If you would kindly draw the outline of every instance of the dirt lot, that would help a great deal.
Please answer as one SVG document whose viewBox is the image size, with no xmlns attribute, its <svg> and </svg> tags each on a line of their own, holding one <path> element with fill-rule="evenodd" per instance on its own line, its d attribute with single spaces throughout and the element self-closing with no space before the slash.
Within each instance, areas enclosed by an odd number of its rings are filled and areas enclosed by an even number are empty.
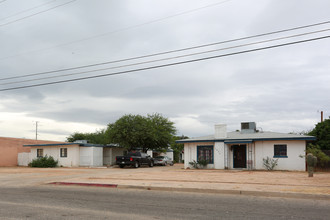
<svg viewBox="0 0 330 220">
<path fill-rule="evenodd" d="M 326 195 L 330 195 L 330 173 L 315 173 L 313 178 L 309 178 L 307 172 L 273 171 L 240 171 L 218 170 L 188 170 L 183 169 L 183 164 L 176 164 L 172 167 L 142 167 L 137 169 L 131 168 L 127 168 L 121 169 L 116 167 L 112 168 L 32 168 L 20 167 L 0 168 L 0 187 L 17 187 L 32 186 L 54 182 L 89 183 L 112 184 L 117 184 L 123 186 L 169 187 L 176 188 L 222 190 L 256 191 L 267 192 L 296 193 Z"/>
</svg>

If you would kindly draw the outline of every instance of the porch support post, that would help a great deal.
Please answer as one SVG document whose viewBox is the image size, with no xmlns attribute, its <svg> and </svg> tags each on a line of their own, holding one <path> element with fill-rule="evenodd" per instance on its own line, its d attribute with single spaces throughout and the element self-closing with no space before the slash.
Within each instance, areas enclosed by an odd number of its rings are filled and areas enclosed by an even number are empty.
<svg viewBox="0 0 330 220">
<path fill-rule="evenodd" d="M 225 169 L 225 146 L 224 142 L 215 142 L 214 147 L 214 168 L 217 169 Z"/>
<path fill-rule="evenodd" d="M 250 170 L 253 170 L 253 162 L 254 164 L 253 159 L 253 148 L 252 143 L 248 143 L 248 155 L 247 164 L 248 162 L 247 166 L 248 164 L 247 168 Z"/>
<path fill-rule="evenodd" d="M 229 169 L 228 160 L 228 145 L 226 144 L 224 144 L 224 169 Z"/>
</svg>

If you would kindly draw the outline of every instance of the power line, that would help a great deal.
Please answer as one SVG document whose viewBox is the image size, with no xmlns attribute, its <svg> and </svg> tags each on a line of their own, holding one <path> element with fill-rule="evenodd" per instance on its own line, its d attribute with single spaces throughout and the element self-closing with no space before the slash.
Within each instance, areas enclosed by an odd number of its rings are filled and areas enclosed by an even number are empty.
<svg viewBox="0 0 330 220">
<path fill-rule="evenodd" d="M 57 78 L 70 76 L 83 74 L 102 71 L 106 70 L 115 69 L 126 67 L 129 67 L 139 65 L 152 63 L 156 62 L 165 61 L 181 58 L 209 53 L 225 50 L 254 45 L 263 43 L 267 43 L 280 40 L 288 39 L 290 38 L 303 36 L 313 34 L 319 33 L 327 31 L 330 31 L 330 29 L 323 29 L 325 30 L 320 30 L 311 32 L 303 33 L 289 36 L 276 38 L 272 39 L 255 42 L 244 44 L 229 47 L 216 49 L 205 51 L 193 53 L 171 57 L 147 61 L 124 65 L 105 68 L 86 71 L 76 73 L 72 73 L 53 76 L 34 79 L 18 81 L 5 83 L 1 83 L 0 85 L 7 85 L 21 83 L 34 81 L 38 81 L 40 80 Z"/>
<path fill-rule="evenodd" d="M 0 21 L 6 20 L 7 19 L 11 17 L 13 17 L 26 12 L 30 11 L 43 6 L 51 3 L 57 0 L 52 0 L 52 1 L 42 4 L 38 5 L 34 7 L 23 10 L 16 13 L 8 16 L 4 18 L 3 17 Z"/>
<path fill-rule="evenodd" d="M 33 53 L 51 49 L 55 48 L 69 45 L 82 42 L 85 41 L 102 37 L 120 32 L 129 30 L 134 28 L 138 28 L 147 25 L 158 22 L 175 17 L 176 17 L 190 13 L 207 8 L 216 6 L 227 2 L 232 1 L 233 0 L 226 0 L 216 3 L 197 8 L 185 11 L 175 14 L 160 18 L 143 23 L 130 26 L 129 26 L 108 32 L 107 32 L 89 37 L 83 38 L 82 39 L 64 43 L 60 44 L 51 47 L 30 51 L 25 52 L 18 54 L 0 58 L 0 60 L 6 59 L 22 55 L 23 54 Z"/>
<path fill-rule="evenodd" d="M 0 27 L 2 27 L 16 22 L 32 17 L 45 12 L 49 11 L 62 6 L 72 3 L 77 0 L 73 0 L 56 6 L 50 8 L 36 13 L 20 18 L 6 23 L 0 24 Z"/>
<path fill-rule="evenodd" d="M 218 58 L 229 56 L 237 55 L 241 54 L 254 52 L 263 50 L 276 48 L 286 46 L 314 41 L 329 38 L 330 36 L 330 35 L 326 36 L 308 39 L 281 44 L 274 45 L 270 46 L 257 48 L 253 49 L 230 53 L 220 55 L 212 56 L 201 58 L 184 61 L 177 62 L 159 65 L 148 67 L 136 69 L 117 72 L 105 74 L 91 76 L 78 78 L 59 81 L 55 81 L 46 83 L 35 84 L 31 85 L 17 87 L 13 87 L 4 89 L 0 89 L 0 92 L 5 91 L 21 89 L 26 88 L 37 87 L 41 86 L 57 84 L 69 82 L 78 81 L 103 77 L 110 76 L 125 74 L 135 72 L 148 70 L 167 67 L 172 66 L 185 64 L 190 63 L 203 61 Z"/>
<path fill-rule="evenodd" d="M 151 57 L 155 56 L 168 54 L 172 53 L 185 51 L 195 49 L 223 44 L 228 43 L 244 40 L 275 34 L 282 33 L 295 30 L 303 29 L 307 28 L 321 25 L 328 24 L 330 23 L 330 21 L 324 21 L 326 22 L 321 22 L 292 28 L 279 30 L 250 36 L 223 41 L 200 45 L 186 48 L 184 48 L 162 52 L 156 53 L 140 56 L 123 59 L 93 64 L 80 66 L 76 67 L 66 68 L 62 69 L 43 72 L 29 74 L 23 75 L 4 78 L 0 78 L 0 81 L 12 79 L 22 78 L 41 75 L 53 73 L 73 70 L 91 67 L 122 62 Z"/>
</svg>

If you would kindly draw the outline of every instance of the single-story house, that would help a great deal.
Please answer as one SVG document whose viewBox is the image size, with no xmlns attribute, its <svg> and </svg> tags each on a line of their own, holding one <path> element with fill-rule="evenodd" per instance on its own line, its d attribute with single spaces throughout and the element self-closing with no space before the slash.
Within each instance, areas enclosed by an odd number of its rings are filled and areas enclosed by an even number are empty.
<svg viewBox="0 0 330 220">
<path fill-rule="evenodd" d="M 1 137 L 0 138 L 0 167 L 16 166 L 19 165 L 18 160 L 18 155 L 28 155 L 30 151 L 30 147 L 23 147 L 23 145 L 35 144 L 39 144 L 60 143 L 62 142 L 51 141 L 41 140 L 37 140 L 21 138 Z"/>
<path fill-rule="evenodd" d="M 115 165 L 115 157 L 118 156 L 123 155 L 124 151 L 124 148 L 121 148 L 116 145 L 106 145 L 90 144 L 85 141 L 72 142 L 74 143 L 66 142 L 54 144 L 41 144 L 25 145 L 23 146 L 31 149 L 30 155 L 28 160 L 23 165 L 27 166 L 29 162 L 30 162 L 34 159 L 48 155 L 52 157 L 59 162 L 58 166 L 69 167 L 97 167 Z"/>
<path fill-rule="evenodd" d="M 242 122 L 240 131 L 227 132 L 227 126 L 224 124 L 219 124 L 215 125 L 215 133 L 212 135 L 202 137 L 178 140 L 177 143 L 184 143 L 184 168 L 192 167 L 189 162 L 204 160 L 208 161 L 207 168 L 214 169 L 246 169 L 251 170 L 260 169 L 264 169 L 263 160 L 267 158 L 278 159 L 278 164 L 275 168 L 275 170 L 291 170 L 306 171 L 305 158 L 300 156 L 305 155 L 306 141 L 315 140 L 315 137 L 311 136 L 294 134 L 290 134 L 271 132 L 257 131 L 255 122 Z"/>
</svg>

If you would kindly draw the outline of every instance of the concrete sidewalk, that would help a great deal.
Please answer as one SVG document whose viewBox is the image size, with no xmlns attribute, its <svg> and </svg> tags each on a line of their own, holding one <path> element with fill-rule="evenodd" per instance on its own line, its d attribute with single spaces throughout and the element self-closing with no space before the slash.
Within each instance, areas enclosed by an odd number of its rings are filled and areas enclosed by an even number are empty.
<svg viewBox="0 0 330 220">
<path fill-rule="evenodd" d="M 86 185 L 136 189 L 175 191 L 189 192 L 238 194 L 272 196 L 327 199 L 330 200 L 330 173 L 316 173 L 313 178 L 309 178 L 307 172 L 273 171 L 249 171 L 215 170 L 204 170 L 206 169 L 195 170 L 191 169 L 185 170 L 182 164 L 176 164 L 172 167 L 142 167 L 137 169 L 131 168 L 102 168 L 98 169 L 92 168 L 49 168 L 45 169 L 39 168 L 0 168 L 0 186 L 19 186 L 40 185 L 49 183 Z"/>
<path fill-rule="evenodd" d="M 63 182 L 70 183 L 99 184 L 109 184 L 109 186 L 117 185 L 118 188 L 129 188 L 155 190 L 215 193 L 245 194 L 292 197 L 307 197 L 330 199 L 330 173 L 316 173 L 313 178 L 309 178 L 307 172 L 271 171 L 240 171 L 218 170 L 184 170 L 182 165 L 178 164 L 173 167 L 141 168 L 137 169 L 127 168 L 123 169 L 115 168 L 111 170 L 122 170 L 122 172 L 109 172 L 109 174 L 96 175 L 85 178 L 72 178 Z"/>
</svg>

